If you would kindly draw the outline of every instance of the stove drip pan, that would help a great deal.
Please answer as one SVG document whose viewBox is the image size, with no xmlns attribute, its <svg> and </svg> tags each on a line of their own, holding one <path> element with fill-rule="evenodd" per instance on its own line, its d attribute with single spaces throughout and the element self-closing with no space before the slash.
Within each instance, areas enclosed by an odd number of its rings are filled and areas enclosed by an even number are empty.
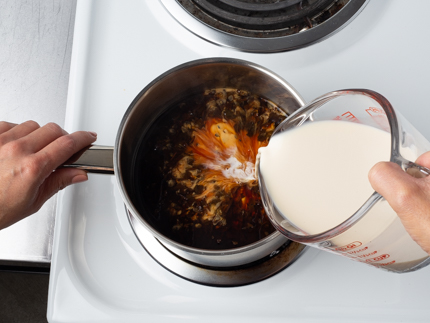
<svg viewBox="0 0 430 323">
<path fill-rule="evenodd" d="M 242 286 L 258 282 L 270 277 L 278 273 L 293 263 L 305 250 L 307 246 L 291 241 L 287 242 L 268 256 L 264 258 L 249 264 L 235 267 L 223 268 L 208 267 L 192 263 L 176 255 L 163 246 L 128 210 L 126 210 L 131 226 L 140 242 L 149 255 L 162 266 L 174 274 L 189 281 L 207 286 L 226 287 Z"/>
<path fill-rule="evenodd" d="M 164 6 L 175 19 L 191 32 L 204 39 L 216 44 L 248 52 L 273 52 L 286 51 L 305 47 L 320 41 L 332 35 L 348 24 L 365 6 L 368 0 L 266 0 L 262 1 L 246 0 L 161 0 Z"/>
</svg>

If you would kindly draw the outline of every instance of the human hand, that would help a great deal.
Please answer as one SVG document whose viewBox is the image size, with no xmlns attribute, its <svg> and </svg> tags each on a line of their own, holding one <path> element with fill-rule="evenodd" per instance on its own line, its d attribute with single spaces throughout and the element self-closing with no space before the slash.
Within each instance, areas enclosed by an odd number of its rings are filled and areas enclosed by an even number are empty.
<svg viewBox="0 0 430 323">
<path fill-rule="evenodd" d="M 38 211 L 48 199 L 60 190 L 71 184 L 82 182 L 88 179 L 86 171 L 70 168 L 56 169 L 65 162 L 74 154 L 92 143 L 96 140 L 96 133 L 81 131 L 69 134 L 56 124 L 51 123 L 41 127 L 35 121 L 28 121 L 18 125 L 6 122 L 0 122 L 0 230 Z"/>
<path fill-rule="evenodd" d="M 373 167 L 369 173 L 369 180 L 373 188 L 384 197 L 400 218 L 405 228 L 412 238 L 415 241 L 420 245 L 423 250 L 430 254 L 430 176 L 425 178 L 416 178 L 406 173 L 397 164 L 389 162 L 380 162 Z M 425 167 L 430 168 L 430 151 L 418 157 L 416 163 Z"/>
</svg>

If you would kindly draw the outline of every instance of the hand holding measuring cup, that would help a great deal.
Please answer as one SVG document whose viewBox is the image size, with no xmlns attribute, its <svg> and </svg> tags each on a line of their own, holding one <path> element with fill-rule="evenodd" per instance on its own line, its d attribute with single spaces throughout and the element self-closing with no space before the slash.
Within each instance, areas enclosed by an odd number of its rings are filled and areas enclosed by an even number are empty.
<svg viewBox="0 0 430 323">
<path fill-rule="evenodd" d="M 397 164 L 386 162 L 380 162 L 373 167 L 369 173 L 369 179 L 373 188 L 384 197 L 400 218 L 405 228 L 412 238 L 415 241 L 421 246 L 423 250 L 430 254 L 430 177 L 417 179 L 408 175 Z M 416 161 L 417 164 L 430 168 L 430 151 L 420 156 Z"/>
<path fill-rule="evenodd" d="M 430 143 L 396 111 L 384 97 L 371 90 L 354 90 L 334 91 L 320 97 L 294 113 L 275 130 L 268 146 L 259 150 L 259 161 L 257 168 L 261 195 L 268 215 L 276 229 L 292 240 L 338 254 L 369 265 L 395 272 L 406 272 L 416 270 L 430 264 L 430 256 L 410 236 L 395 211 L 390 205 L 370 184 L 368 178 L 369 170 L 380 161 L 390 161 L 414 182 L 418 180 L 404 172 L 412 173 L 416 176 L 428 176 L 430 170 L 411 162 L 430 149 Z M 386 165 L 380 164 L 377 168 L 387 175 Z M 386 187 L 376 177 L 374 182 L 381 188 Z M 403 210 L 408 210 L 407 205 L 403 202 Z M 386 195 L 391 201 L 397 197 Z"/>
</svg>

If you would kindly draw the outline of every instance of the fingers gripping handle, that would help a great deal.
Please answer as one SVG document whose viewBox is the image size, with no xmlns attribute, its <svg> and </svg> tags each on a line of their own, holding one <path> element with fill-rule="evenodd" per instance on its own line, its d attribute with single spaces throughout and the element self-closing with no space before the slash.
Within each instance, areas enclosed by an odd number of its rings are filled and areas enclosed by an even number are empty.
<svg viewBox="0 0 430 323">
<path fill-rule="evenodd" d="M 416 178 L 422 178 L 426 177 L 430 175 L 430 169 L 427 168 L 419 165 L 415 163 L 409 161 L 405 161 L 403 166 L 406 172 L 410 175 Z"/>
</svg>

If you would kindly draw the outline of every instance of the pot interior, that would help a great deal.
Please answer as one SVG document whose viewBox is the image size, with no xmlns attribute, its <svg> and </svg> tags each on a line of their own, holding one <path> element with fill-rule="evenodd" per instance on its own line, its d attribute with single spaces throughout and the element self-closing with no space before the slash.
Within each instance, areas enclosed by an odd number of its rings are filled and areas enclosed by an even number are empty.
<svg viewBox="0 0 430 323">
<path fill-rule="evenodd" d="M 180 138 L 188 130 L 183 128 L 184 124 L 195 124 L 194 129 L 201 129 L 204 125 L 196 125 L 207 113 L 206 108 L 210 102 L 214 101 L 215 108 L 219 107 L 217 99 L 228 93 L 227 97 L 236 96 L 242 106 L 252 99 L 241 96 L 243 93 L 254 94 L 262 100 L 257 104 L 268 104 L 272 109 L 274 104 L 289 114 L 303 105 L 303 101 L 286 82 L 262 68 L 247 62 L 224 59 L 186 63 L 162 75 L 145 88 L 136 98 L 126 113 L 117 144 L 120 170 L 119 174 L 127 195 L 128 207 L 138 214 L 155 235 L 164 242 L 182 245 L 196 249 L 213 250 L 235 249 L 255 243 L 271 235 L 277 234 L 267 219 L 263 219 L 263 225 L 254 230 L 251 237 L 243 234 L 243 224 L 250 226 L 250 222 L 240 223 L 240 230 L 224 232 L 225 226 L 231 226 L 232 219 L 217 219 L 215 215 L 211 218 L 190 220 L 184 217 L 182 206 L 195 209 L 189 213 L 191 217 L 202 209 L 210 207 L 207 196 L 201 198 L 206 200 L 199 204 L 187 203 L 190 196 L 180 191 L 172 202 L 170 194 L 178 188 L 179 181 L 183 184 L 192 179 L 189 173 L 202 171 L 202 164 L 188 169 L 188 175 L 180 174 L 173 178 L 172 188 L 169 190 L 172 174 L 182 167 L 191 166 L 181 157 L 173 156 L 171 164 L 166 169 L 166 154 L 174 155 L 180 153 L 187 155 L 189 151 L 171 149 L 160 154 L 169 145 L 185 146 L 187 139 L 189 146 L 197 146 L 194 132 L 186 138 Z M 255 188 L 243 191 L 243 184 L 229 191 L 224 187 L 218 187 L 219 191 L 240 196 L 255 193 Z M 190 107 L 196 102 L 206 110 L 200 115 Z M 185 192 L 196 195 L 203 194 L 201 186 Z M 177 214 L 177 219 L 164 215 L 167 208 L 171 214 Z M 215 119 L 220 120 L 227 116 L 223 115 L 214 115 Z M 221 127 L 216 122 L 205 128 Z M 239 130 L 236 126 L 232 131 L 236 136 Z M 262 209 L 262 204 L 251 206 Z M 237 237 L 237 232 L 242 232 L 242 238 Z M 164 134 L 171 139 L 165 142 Z M 212 205 L 216 204 L 218 196 L 213 201 Z M 190 116 L 194 111 L 198 115 Z M 183 196 L 183 203 L 178 196 Z M 249 128 L 244 131 L 249 134 Z M 201 151 L 196 155 L 201 156 Z M 185 188 L 190 189 L 192 185 Z"/>
</svg>

